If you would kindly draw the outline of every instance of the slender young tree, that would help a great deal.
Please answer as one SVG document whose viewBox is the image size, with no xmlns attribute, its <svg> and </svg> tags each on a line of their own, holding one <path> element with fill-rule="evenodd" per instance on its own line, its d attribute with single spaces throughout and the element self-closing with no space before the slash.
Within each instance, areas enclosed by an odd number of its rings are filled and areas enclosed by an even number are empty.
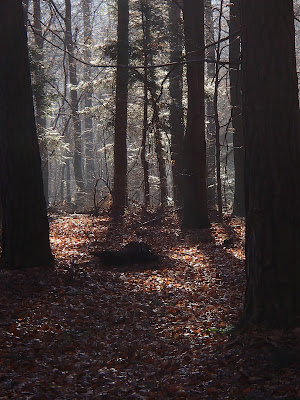
<svg viewBox="0 0 300 400">
<path fill-rule="evenodd" d="M 300 217 L 300 190 L 299 181 L 300 159 L 299 111 L 297 74 L 296 70 L 293 1 L 272 0 L 272 6 L 268 0 L 241 0 L 242 30 L 242 78 L 243 100 L 243 122 L 245 141 L 246 226 L 246 265 L 247 283 L 244 314 L 244 324 L 262 323 L 274 327 L 285 328 L 299 325 L 300 311 L 300 231 L 299 227 Z"/>
<path fill-rule="evenodd" d="M 204 228 L 209 226 L 207 202 L 206 167 L 205 115 L 204 94 L 204 61 L 205 57 L 204 34 L 204 0 L 184 0 L 183 4 L 184 18 L 185 44 L 187 55 L 187 69 L 188 101 L 187 122 L 186 131 L 183 145 L 184 185 L 183 198 L 184 196 L 183 226 L 195 228 Z"/>
<path fill-rule="evenodd" d="M 115 214 L 123 215 L 124 213 L 127 201 L 127 114 L 128 92 L 128 70 L 127 66 L 129 62 L 129 49 L 128 42 L 129 20 L 129 7 L 128 0 L 118 0 L 118 25 L 117 29 L 118 33 L 117 44 L 117 61 L 116 90 L 115 134 L 114 143 L 114 176 L 113 199 L 113 204 L 112 209 Z"/>
<path fill-rule="evenodd" d="M 40 157 L 35 124 L 26 36 L 24 24 L 24 17 L 21 0 L 2 0 L 0 4 L 0 151 L 0 189 L 3 214 L 2 248 L 1 265 L 7 268 L 23 268 L 37 266 L 49 266 L 54 265 L 49 243 L 49 231 L 43 187 Z"/>
<path fill-rule="evenodd" d="M 233 214 L 237 216 L 245 216 L 244 173 L 244 140 L 242 116 L 242 105 L 241 82 L 240 57 L 240 0 L 232 0 L 230 7 L 230 16 L 229 31 L 230 35 L 229 42 L 229 54 L 230 68 L 229 72 L 230 78 L 230 89 L 231 113 L 233 132 L 234 160 L 235 172 L 235 186 L 233 210 Z"/>
</svg>

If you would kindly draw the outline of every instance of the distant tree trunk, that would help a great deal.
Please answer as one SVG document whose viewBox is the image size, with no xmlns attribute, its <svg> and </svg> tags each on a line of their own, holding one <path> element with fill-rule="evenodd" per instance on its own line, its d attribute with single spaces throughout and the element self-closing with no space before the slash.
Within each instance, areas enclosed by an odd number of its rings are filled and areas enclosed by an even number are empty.
<svg viewBox="0 0 300 400">
<path fill-rule="evenodd" d="M 48 154 L 46 141 L 44 136 L 46 125 L 46 120 L 44 116 L 43 104 L 44 88 L 42 88 L 35 96 L 35 112 L 37 131 L 38 135 L 41 138 L 40 143 L 40 150 L 42 162 L 42 168 L 44 187 L 44 191 L 46 203 L 48 206 L 48 179 L 49 175 L 48 166 Z M 34 18 L 33 23 L 35 44 L 37 52 L 36 53 L 36 58 L 39 70 L 36 72 L 35 77 L 36 84 L 38 84 L 41 77 L 42 69 L 42 65 L 44 57 L 43 50 L 44 45 L 44 41 L 42 36 L 41 13 L 40 0 L 33 0 L 33 10 Z"/>
<path fill-rule="evenodd" d="M 245 200 L 244 177 L 244 138 L 242 116 L 241 74 L 240 67 L 240 0 L 232 0 L 230 8 L 230 17 L 229 30 L 230 34 L 229 45 L 229 52 L 230 68 L 229 72 L 230 78 L 230 87 L 231 113 L 233 132 L 234 160 L 235 172 L 235 188 L 233 210 L 233 214 L 237 216 L 245 216 Z"/>
<path fill-rule="evenodd" d="M 148 73 L 148 89 L 151 95 L 151 99 L 153 110 L 152 125 L 154 136 L 155 146 L 155 150 L 157 158 L 158 170 L 159 177 L 160 199 L 160 205 L 163 210 L 166 207 L 168 202 L 168 189 L 167 180 L 166 159 L 162 139 L 162 131 L 160 121 L 158 102 L 158 97 L 156 91 L 156 75 L 154 69 L 150 69 Z M 154 21 L 155 16 L 151 14 L 151 9 L 146 1 L 145 4 L 147 10 L 149 23 L 149 60 L 151 64 L 153 61 L 153 51 L 151 48 L 151 28 Z"/>
<path fill-rule="evenodd" d="M 86 190 L 91 199 L 93 191 L 95 178 L 94 155 L 94 139 L 92 119 L 91 115 L 87 113 L 84 117 L 85 143 L 85 154 L 86 176 Z M 82 0 L 82 7 L 84 31 L 84 57 L 85 61 L 90 62 L 92 57 L 92 40 L 91 11 L 91 0 Z M 91 67 L 88 65 L 84 65 L 84 82 L 88 85 L 83 96 L 86 111 L 90 110 L 92 106 L 92 97 L 93 93 L 92 80 Z"/>
<path fill-rule="evenodd" d="M 246 264 L 247 284 L 244 314 L 244 324 L 249 325 L 259 323 L 281 328 L 296 326 L 300 319 L 300 293 L 299 289 L 300 279 L 300 231 L 299 227 L 300 217 L 300 187 L 299 183 L 300 151 L 298 88 L 295 55 L 295 40 L 293 6 L 293 0 L 273 0 L 271 10 L 269 1 L 263 0 L 241 1 L 242 27 L 242 54 L 243 122 L 245 141 L 246 224 Z"/>
<path fill-rule="evenodd" d="M 69 159 L 66 162 L 66 199 L 69 204 L 72 202 L 71 185 L 71 163 Z"/>
<path fill-rule="evenodd" d="M 26 36 L 24 25 L 24 17 L 21 0 L 1 0 L 0 5 L 0 153 L 0 184 L 1 202 L 3 209 L 2 252 L 1 265 L 7 268 L 23 268 L 37 266 L 50 266 L 54 263 L 49 244 L 49 231 L 43 185 L 39 152 L 34 115 L 29 66 Z"/>
<path fill-rule="evenodd" d="M 170 114 L 169 118 L 171 134 L 171 154 L 172 164 L 173 186 L 173 194 L 175 205 L 178 206 L 182 205 L 182 153 L 184 133 L 184 118 L 182 101 L 183 91 L 183 66 L 179 63 L 177 67 L 169 74 L 169 90 L 171 99 L 170 104 Z M 183 34 L 180 8 L 174 2 L 170 1 L 169 4 L 169 29 L 170 51 L 170 62 L 175 63 L 179 61 L 182 56 L 183 44 Z"/>
<path fill-rule="evenodd" d="M 157 157 L 159 174 L 160 182 L 160 196 L 161 208 L 164 209 L 166 208 L 168 201 L 168 196 L 167 175 L 165 157 L 162 141 L 162 135 L 160 127 L 159 118 L 158 108 L 157 104 L 154 104 L 154 116 L 153 120 L 154 124 L 154 129 L 155 149 Z"/>
<path fill-rule="evenodd" d="M 149 20 L 149 11 L 148 6 L 145 1 L 142 1 L 141 4 L 142 20 L 143 36 L 143 44 L 144 66 L 145 67 L 144 71 L 143 94 L 143 129 L 142 133 L 141 156 L 141 161 L 143 170 L 144 184 L 144 209 L 148 208 L 150 204 L 150 195 L 149 172 L 149 164 L 147 159 L 146 148 L 148 128 L 149 127 L 148 120 L 148 107 L 149 103 L 148 96 L 148 70 L 147 68 L 149 60 L 150 33 Z"/>
<path fill-rule="evenodd" d="M 204 228 L 209 226 L 207 202 L 206 169 L 205 117 L 204 94 L 204 60 L 205 56 L 204 45 L 204 0 L 184 0 L 184 13 L 185 45 L 187 54 L 187 61 L 194 61 L 187 64 L 188 103 L 187 122 L 186 133 L 184 139 L 183 159 L 184 167 L 184 199 L 183 226 L 194 228 Z"/>
<path fill-rule="evenodd" d="M 216 205 L 216 141 L 215 137 L 216 135 L 215 112 L 214 101 L 211 95 L 208 95 L 206 102 L 206 113 L 207 129 L 206 133 L 207 151 L 207 191 L 209 208 L 215 209 Z M 206 34 L 206 46 L 215 42 L 214 33 L 214 28 L 212 4 L 211 0 L 205 0 L 205 16 L 206 28 L 205 32 Z M 207 65 L 207 79 L 209 84 L 212 85 L 216 76 L 216 64 L 210 61 Z M 216 55 L 215 45 L 211 45 L 207 50 L 207 56 L 209 60 L 215 61 Z"/>
<path fill-rule="evenodd" d="M 114 145 L 114 176 L 113 199 L 113 205 L 112 209 L 115 214 L 123 215 L 124 213 L 127 202 L 127 114 L 128 92 L 128 70 L 127 66 L 129 62 L 128 30 L 129 20 L 129 9 L 128 0 L 118 0 L 118 30 L 117 53 L 117 61 L 116 92 L 115 134 Z"/>
<path fill-rule="evenodd" d="M 80 204 L 82 201 L 84 187 L 82 165 L 82 155 L 81 132 L 81 122 L 78 110 L 79 109 L 77 88 L 78 82 L 76 68 L 76 62 L 74 58 L 74 47 L 72 33 L 72 25 L 71 2 L 70 0 L 65 0 L 65 29 L 66 27 L 65 35 L 66 45 L 68 53 L 69 75 L 69 79 L 71 87 L 70 92 L 70 103 L 73 126 L 74 146 L 74 170 L 76 185 L 76 203 Z"/>
</svg>

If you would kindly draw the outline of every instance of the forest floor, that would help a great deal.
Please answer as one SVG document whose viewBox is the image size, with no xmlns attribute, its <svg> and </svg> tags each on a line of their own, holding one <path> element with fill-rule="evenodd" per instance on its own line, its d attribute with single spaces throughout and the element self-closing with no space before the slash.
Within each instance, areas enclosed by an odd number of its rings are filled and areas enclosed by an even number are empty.
<svg viewBox="0 0 300 400">
<path fill-rule="evenodd" d="M 213 222 L 210 230 L 181 232 L 178 220 L 173 215 L 141 225 L 156 216 L 150 213 L 146 216 L 130 213 L 122 224 L 114 224 L 107 215 L 96 217 L 81 215 L 50 215 L 52 249 L 56 259 L 55 269 L 34 268 L 29 270 L 0 271 L 0 399 L 36 400 L 107 399 L 157 400 L 180 399 L 244 399 L 300 399 L 299 360 L 300 330 L 284 331 L 257 329 L 236 336 L 232 331 L 241 316 L 245 287 L 244 264 L 244 225 L 242 220 L 228 218 L 222 224 Z M 158 263 L 144 267 L 138 265 L 114 268 L 106 268 L 90 253 L 96 249 L 118 249 L 133 239 L 148 243 L 159 256 Z"/>
</svg>

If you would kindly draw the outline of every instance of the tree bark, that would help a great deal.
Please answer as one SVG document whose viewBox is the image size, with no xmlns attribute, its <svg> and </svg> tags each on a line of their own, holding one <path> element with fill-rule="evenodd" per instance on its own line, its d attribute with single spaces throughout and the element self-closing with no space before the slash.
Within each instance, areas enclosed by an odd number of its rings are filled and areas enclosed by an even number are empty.
<svg viewBox="0 0 300 400">
<path fill-rule="evenodd" d="M 128 92 L 128 70 L 127 66 L 129 62 L 128 28 L 129 22 L 129 9 L 128 0 L 118 0 L 118 29 L 117 57 L 116 96 L 115 132 L 114 147 L 114 176 L 113 199 L 113 213 L 123 216 L 127 202 L 127 114 Z"/>
<path fill-rule="evenodd" d="M 2 0 L 0 4 L 0 49 L 1 53 L 0 62 L 0 188 L 3 216 L 2 249 L 1 266 L 8 268 L 23 268 L 37 266 L 50 266 L 54 263 L 49 244 L 49 231 L 43 187 L 40 158 L 35 124 L 26 37 L 22 1 Z"/>
<path fill-rule="evenodd" d="M 240 59 L 240 0 L 232 0 L 230 8 L 230 16 L 229 31 L 230 35 L 229 44 L 229 54 L 230 68 L 229 72 L 230 78 L 231 120 L 232 118 L 233 135 L 234 157 L 235 179 L 235 187 L 233 209 L 233 215 L 245 217 L 245 201 L 244 178 L 244 138 L 242 116 L 242 105 L 241 82 Z"/>
<path fill-rule="evenodd" d="M 204 43 L 204 0 L 184 0 L 183 6 L 184 14 L 185 44 L 187 55 L 187 73 L 188 95 L 187 125 L 184 139 L 183 150 L 184 176 L 184 195 L 183 226 L 194 228 L 204 228 L 209 226 L 207 202 L 206 167 L 205 115 L 204 96 L 204 60 L 205 56 Z"/>
<path fill-rule="evenodd" d="M 245 139 L 246 228 L 246 264 L 247 284 L 243 322 L 247 325 L 261 323 L 274 327 L 286 328 L 299 325 L 300 301 L 299 295 L 300 271 L 300 213 L 299 209 L 300 199 L 299 173 L 300 167 L 300 146 L 298 88 L 296 68 L 293 5 L 293 0 L 273 0 L 271 8 L 268 0 L 241 0 L 242 26 L 242 55 L 243 123 Z"/>
</svg>

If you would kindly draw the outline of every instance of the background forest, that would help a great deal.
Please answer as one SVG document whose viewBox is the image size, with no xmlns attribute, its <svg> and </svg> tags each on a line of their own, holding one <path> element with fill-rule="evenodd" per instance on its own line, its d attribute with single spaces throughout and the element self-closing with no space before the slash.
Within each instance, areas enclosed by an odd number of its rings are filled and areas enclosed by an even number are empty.
<svg viewBox="0 0 300 400">
<path fill-rule="evenodd" d="M 50 206 L 81 211 L 95 207 L 106 208 L 110 205 L 114 179 L 114 146 L 116 92 L 117 34 L 118 15 L 116 1 L 33 1 L 28 3 L 28 33 L 35 106 L 42 159 L 46 195 Z M 183 198 L 179 188 L 182 171 L 182 146 L 187 114 L 187 85 L 182 13 L 180 4 L 172 1 L 151 1 L 136 0 L 129 3 L 129 33 L 128 46 L 124 50 L 130 66 L 128 73 L 127 165 L 128 193 L 128 205 L 160 206 L 175 205 L 180 206 Z M 235 1 L 205 1 L 205 41 L 207 45 L 205 79 L 206 129 L 209 209 L 216 209 L 218 192 L 219 199 L 218 206 L 228 213 L 234 209 L 235 178 L 234 159 L 237 164 L 237 180 L 242 174 L 242 167 L 239 155 L 242 130 L 239 100 L 235 86 L 241 84 L 237 76 L 240 67 L 233 68 L 230 76 L 229 59 L 238 61 L 240 51 Z M 243 215 L 244 211 L 236 202 L 235 211 L 236 215 Z M 233 130 L 237 139 L 234 147 Z"/>
</svg>

